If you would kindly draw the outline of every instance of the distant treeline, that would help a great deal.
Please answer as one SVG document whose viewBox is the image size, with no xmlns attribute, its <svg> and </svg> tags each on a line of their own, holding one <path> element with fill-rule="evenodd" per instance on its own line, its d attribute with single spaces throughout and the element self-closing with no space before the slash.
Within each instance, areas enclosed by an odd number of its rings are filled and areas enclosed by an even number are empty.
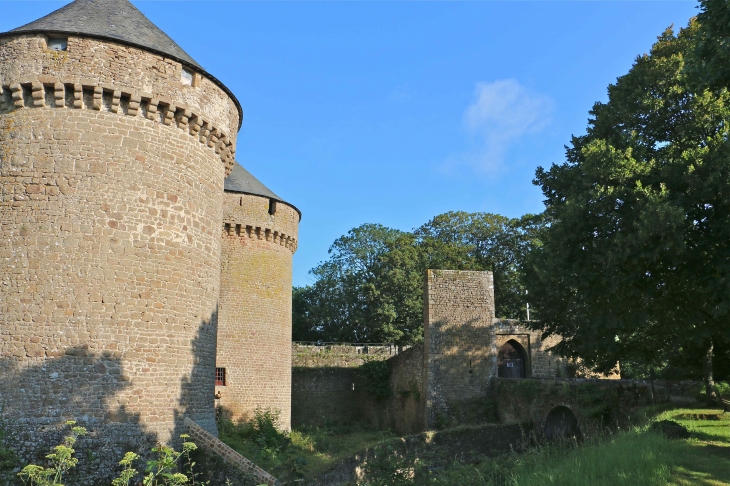
<svg viewBox="0 0 730 486">
<path fill-rule="evenodd" d="M 333 243 L 329 250 L 330 258 L 310 271 L 315 280 L 312 285 L 293 288 L 293 339 L 306 341 L 374 342 L 412 344 L 422 341 L 423 325 L 423 284 L 426 269 L 477 270 L 490 270 L 494 272 L 496 312 L 499 317 L 520 318 L 525 316 L 525 291 L 520 276 L 522 263 L 542 223 L 542 217 L 529 215 L 516 219 L 488 213 L 449 212 L 438 216 L 412 232 L 405 232 L 374 224 L 366 224 L 353 229 Z"/>
</svg>

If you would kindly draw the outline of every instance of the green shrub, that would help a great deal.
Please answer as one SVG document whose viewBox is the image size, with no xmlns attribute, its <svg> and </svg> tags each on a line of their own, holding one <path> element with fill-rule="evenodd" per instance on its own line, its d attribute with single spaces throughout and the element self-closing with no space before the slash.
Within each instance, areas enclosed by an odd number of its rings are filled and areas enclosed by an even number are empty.
<svg viewBox="0 0 730 486">
<path fill-rule="evenodd" d="M 182 451 L 178 452 L 167 446 L 160 445 L 152 449 L 155 458 L 147 462 L 146 473 L 142 480 L 142 486 L 165 486 L 194 485 L 204 486 L 209 483 L 196 482 L 196 474 L 193 469 L 195 464 L 191 459 L 190 454 L 198 448 L 195 444 L 187 440 L 189 436 L 182 434 L 183 446 Z M 63 444 L 54 447 L 52 453 L 46 456 L 52 465 L 46 468 L 32 464 L 27 465 L 17 474 L 26 486 L 63 486 L 62 480 L 68 471 L 77 466 L 79 460 L 75 456 L 74 446 L 79 438 L 88 434 L 86 428 L 75 425 L 76 421 L 67 421 L 66 425 L 71 427 L 70 434 L 65 437 Z M 141 457 L 133 452 L 127 452 L 119 463 L 123 468 L 119 476 L 112 480 L 111 486 L 130 486 L 134 478 L 139 474 L 133 463 Z"/>
<path fill-rule="evenodd" d="M 24 467 L 18 474 L 23 483 L 32 486 L 62 486 L 61 482 L 64 476 L 67 472 L 78 464 L 78 459 L 74 457 L 75 451 L 73 447 L 77 441 L 78 438 L 87 435 L 87 430 L 83 427 L 75 426 L 76 421 L 67 421 L 65 424 L 71 428 L 70 434 L 64 438 L 64 443 L 53 448 L 53 452 L 45 457 L 51 462 L 52 466 L 47 468 L 40 466 L 31 464 Z"/>
<path fill-rule="evenodd" d="M 357 374 L 359 378 L 360 384 L 365 392 L 377 400 L 382 400 L 391 396 L 391 390 L 389 381 L 391 370 L 386 361 L 368 361 L 357 368 Z"/>
</svg>

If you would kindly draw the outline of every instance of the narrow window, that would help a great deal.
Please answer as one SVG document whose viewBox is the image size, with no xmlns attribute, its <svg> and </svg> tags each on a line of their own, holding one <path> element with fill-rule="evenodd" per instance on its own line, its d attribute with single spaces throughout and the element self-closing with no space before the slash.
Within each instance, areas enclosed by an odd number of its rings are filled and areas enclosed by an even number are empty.
<svg viewBox="0 0 730 486">
<path fill-rule="evenodd" d="M 215 370 L 215 385 L 218 386 L 226 386 L 226 369 L 217 367 Z"/>
<path fill-rule="evenodd" d="M 193 77 L 193 73 L 187 69 L 183 68 L 182 70 L 181 79 L 182 84 L 190 86 L 192 86 Z"/>
<path fill-rule="evenodd" d="M 230 235 L 231 233 L 231 224 L 229 223 L 224 223 L 224 232 L 226 235 Z"/>
<path fill-rule="evenodd" d="M 272 199 L 270 199 L 269 204 L 269 211 L 268 211 L 270 215 L 274 215 L 276 212 L 276 200 Z"/>
<path fill-rule="evenodd" d="M 47 43 L 48 49 L 58 51 L 67 51 L 67 38 L 49 38 Z"/>
</svg>

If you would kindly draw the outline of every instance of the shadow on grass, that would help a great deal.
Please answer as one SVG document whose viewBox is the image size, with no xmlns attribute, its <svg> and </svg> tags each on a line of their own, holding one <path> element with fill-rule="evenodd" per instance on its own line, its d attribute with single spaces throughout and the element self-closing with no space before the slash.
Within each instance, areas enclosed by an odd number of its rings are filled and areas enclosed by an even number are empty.
<svg viewBox="0 0 730 486">
<path fill-rule="evenodd" d="M 677 457 L 678 462 L 674 465 L 671 484 L 682 485 L 701 485 L 714 486 L 730 484 L 730 447 L 686 441 L 680 444 L 681 456 Z"/>
</svg>

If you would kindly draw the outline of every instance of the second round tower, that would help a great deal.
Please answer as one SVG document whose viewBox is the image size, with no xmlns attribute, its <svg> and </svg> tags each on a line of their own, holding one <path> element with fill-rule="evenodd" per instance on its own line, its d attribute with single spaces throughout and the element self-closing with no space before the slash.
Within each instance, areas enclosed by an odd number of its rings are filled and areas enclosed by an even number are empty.
<svg viewBox="0 0 730 486">
<path fill-rule="evenodd" d="M 297 246 L 298 225 L 301 215 L 295 207 L 285 202 L 239 165 L 235 164 L 230 175 L 226 180 L 223 207 L 220 301 L 216 391 L 222 412 L 234 421 L 251 419 L 257 409 L 279 411 L 282 426 L 289 430 L 291 422 L 292 258 Z"/>
</svg>

